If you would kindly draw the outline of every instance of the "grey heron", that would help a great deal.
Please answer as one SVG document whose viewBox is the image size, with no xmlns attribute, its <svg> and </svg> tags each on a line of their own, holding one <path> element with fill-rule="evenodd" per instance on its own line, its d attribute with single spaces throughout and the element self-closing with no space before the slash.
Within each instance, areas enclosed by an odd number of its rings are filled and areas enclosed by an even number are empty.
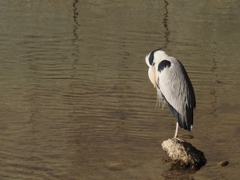
<svg viewBox="0 0 240 180">
<path fill-rule="evenodd" d="M 177 122 L 176 123 L 176 129 L 175 133 L 174 138 L 177 138 L 178 134 L 178 126 L 186 130 L 191 131 L 193 126 L 193 111 L 196 105 L 194 90 L 191 82 L 183 65 L 175 58 L 167 55 L 163 50 L 157 49 L 148 54 L 145 58 L 146 63 L 149 67 L 148 74 L 150 80 L 154 87 L 157 91 L 157 96 L 168 104 L 169 109 L 172 114 L 175 118 Z"/>
</svg>

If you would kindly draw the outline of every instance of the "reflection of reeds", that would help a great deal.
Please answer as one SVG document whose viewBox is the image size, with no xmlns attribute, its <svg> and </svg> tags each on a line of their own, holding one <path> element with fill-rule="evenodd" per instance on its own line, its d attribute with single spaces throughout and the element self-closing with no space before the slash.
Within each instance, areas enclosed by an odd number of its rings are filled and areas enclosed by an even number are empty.
<svg viewBox="0 0 240 180">
<path fill-rule="evenodd" d="M 78 2 L 78 0 L 75 0 L 73 4 L 73 12 L 74 16 L 73 14 L 74 21 L 76 25 L 79 25 L 77 21 L 78 12 L 76 6 L 76 5 Z"/>
<path fill-rule="evenodd" d="M 163 16 L 163 22 L 165 30 L 164 33 L 165 43 L 162 45 L 161 49 L 167 48 L 167 46 L 169 42 L 169 35 L 170 33 L 168 27 L 168 11 L 167 6 L 170 4 L 166 1 L 168 0 L 164 0 L 165 4 L 165 9 L 166 11 Z"/>
<path fill-rule="evenodd" d="M 217 87 L 214 85 L 213 84 L 212 89 L 210 93 L 211 96 L 213 96 L 212 106 L 212 110 L 210 114 L 211 114 L 215 117 L 213 118 L 218 118 L 218 114 L 216 113 L 217 109 L 217 103 L 218 99 L 217 90 L 215 88 Z M 213 57 L 212 59 L 213 61 L 211 69 L 210 68 L 211 72 L 215 75 L 214 79 L 215 77 L 215 81 L 217 82 L 217 85 L 219 81 L 218 80 L 218 75 L 216 71 L 217 71 L 218 67 L 217 68 L 216 53 L 216 42 L 212 43 L 214 44 L 213 53 Z"/>
<path fill-rule="evenodd" d="M 79 46 L 76 42 L 78 39 L 78 33 L 77 35 L 78 26 L 81 26 L 78 23 L 77 19 L 78 15 L 78 11 L 76 6 L 78 2 L 78 0 L 75 0 L 73 4 L 73 20 L 75 24 L 73 28 L 73 32 L 74 38 L 72 41 L 73 46 L 74 46 L 76 51 L 77 51 L 76 53 L 72 53 L 72 55 L 76 57 L 74 61 L 72 66 L 74 71 L 75 68 L 75 65 L 79 58 L 78 56 L 79 50 Z"/>
<path fill-rule="evenodd" d="M 77 19 L 78 15 L 78 13 L 76 5 L 78 2 L 78 0 L 75 0 L 73 4 L 73 19 L 75 24 L 73 29 L 73 33 L 76 41 L 78 39 L 78 35 L 77 32 L 78 26 L 80 26 L 78 23 Z"/>
</svg>

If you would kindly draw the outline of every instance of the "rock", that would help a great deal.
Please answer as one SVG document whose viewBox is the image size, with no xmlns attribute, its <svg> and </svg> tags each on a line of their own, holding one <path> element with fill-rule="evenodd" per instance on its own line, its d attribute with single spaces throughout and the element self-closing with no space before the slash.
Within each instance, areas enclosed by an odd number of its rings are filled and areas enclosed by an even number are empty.
<svg viewBox="0 0 240 180">
<path fill-rule="evenodd" d="M 227 161 L 222 161 L 218 163 L 220 166 L 226 166 L 230 163 Z"/>
<path fill-rule="evenodd" d="M 180 141 L 177 139 L 169 139 L 165 141 L 163 141 L 162 146 L 163 150 L 166 151 L 170 158 L 173 160 L 176 165 L 179 165 L 179 168 L 186 168 L 195 169 L 199 169 L 206 164 L 207 161 L 204 155 L 204 153 L 198 150 L 193 146 L 189 143 L 185 141 Z"/>
</svg>

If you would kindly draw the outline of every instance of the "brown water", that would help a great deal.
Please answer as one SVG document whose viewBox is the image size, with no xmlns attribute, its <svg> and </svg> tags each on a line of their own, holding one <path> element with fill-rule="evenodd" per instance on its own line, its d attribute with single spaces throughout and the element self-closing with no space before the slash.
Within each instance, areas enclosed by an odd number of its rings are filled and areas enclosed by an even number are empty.
<svg viewBox="0 0 240 180">
<path fill-rule="evenodd" d="M 1 98 L 0 109 L 0 180 L 51 179 L 74 180 L 83 179 L 196 179 L 238 179 L 240 175 L 240 115 L 239 111 L 240 103 L 240 59 L 240 33 L 240 1 L 189 1 L 110 1 L 86 1 L 21 0 L 17 1 L 0 1 L 1 22 L 0 35 L 0 94 Z M 163 161 L 168 157 L 161 147 L 161 142 L 174 136 L 175 121 L 166 106 L 163 110 L 155 111 L 156 93 L 148 78 L 147 72 L 148 68 L 144 61 L 145 55 L 154 49 L 160 47 L 165 43 L 167 54 L 177 57 L 184 65 L 191 79 L 196 93 L 197 105 L 193 131 L 190 133 L 180 128 L 180 137 L 190 134 L 195 138 L 186 140 L 205 153 L 208 163 L 200 171 L 171 170 L 171 164 Z M 216 164 L 223 160 L 229 161 L 229 165 L 223 168 Z"/>
</svg>

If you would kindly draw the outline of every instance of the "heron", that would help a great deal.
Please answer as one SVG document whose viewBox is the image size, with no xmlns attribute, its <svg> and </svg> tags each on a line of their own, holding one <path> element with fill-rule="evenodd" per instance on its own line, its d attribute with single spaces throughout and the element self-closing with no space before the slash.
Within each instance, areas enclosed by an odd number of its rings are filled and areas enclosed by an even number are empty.
<svg viewBox="0 0 240 180">
<path fill-rule="evenodd" d="M 150 80 L 154 87 L 157 91 L 157 98 L 162 100 L 167 103 L 171 114 L 175 117 L 176 121 L 176 127 L 175 134 L 173 138 L 179 139 L 178 136 L 178 130 L 179 126 L 186 130 L 191 131 L 193 126 L 193 111 L 196 107 L 196 103 L 194 91 L 192 84 L 186 71 L 184 67 L 181 62 L 174 57 L 168 56 L 162 49 L 158 49 L 149 53 L 145 58 L 146 63 L 149 67 L 148 74 Z"/>
</svg>

